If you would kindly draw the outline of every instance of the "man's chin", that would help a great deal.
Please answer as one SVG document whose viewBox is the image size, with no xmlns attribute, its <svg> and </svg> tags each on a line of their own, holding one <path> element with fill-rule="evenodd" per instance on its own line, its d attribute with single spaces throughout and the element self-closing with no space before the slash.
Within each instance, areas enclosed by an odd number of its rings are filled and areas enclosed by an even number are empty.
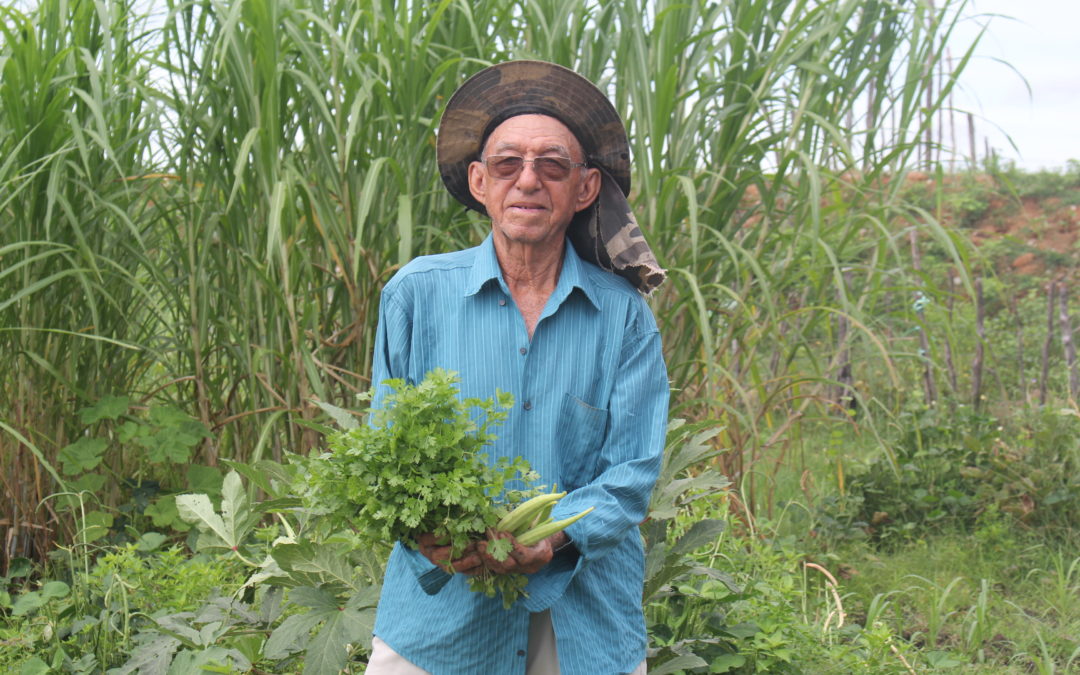
<svg viewBox="0 0 1080 675">
<path fill-rule="evenodd" d="M 510 223 L 497 229 L 508 242 L 525 245 L 548 245 L 554 242 L 561 242 L 563 233 L 554 231 L 548 224 L 542 224 Z"/>
</svg>

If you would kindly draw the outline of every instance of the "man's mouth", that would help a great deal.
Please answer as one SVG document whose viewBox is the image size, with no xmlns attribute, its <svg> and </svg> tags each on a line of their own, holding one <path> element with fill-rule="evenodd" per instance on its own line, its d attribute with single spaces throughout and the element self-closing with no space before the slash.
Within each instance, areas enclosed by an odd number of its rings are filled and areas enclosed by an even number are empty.
<svg viewBox="0 0 1080 675">
<path fill-rule="evenodd" d="M 539 204 L 527 203 L 515 203 L 517 204 L 512 204 L 510 208 L 524 211 L 529 212 L 538 212 L 546 209 L 545 207 Z"/>
</svg>

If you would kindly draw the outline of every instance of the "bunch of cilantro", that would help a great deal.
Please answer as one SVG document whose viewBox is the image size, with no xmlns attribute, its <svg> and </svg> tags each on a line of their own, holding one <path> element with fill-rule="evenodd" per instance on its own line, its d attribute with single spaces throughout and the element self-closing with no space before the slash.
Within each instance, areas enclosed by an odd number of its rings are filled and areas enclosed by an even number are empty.
<svg viewBox="0 0 1080 675">
<path fill-rule="evenodd" d="M 361 543 L 392 543 L 399 540 L 415 549 L 418 534 L 432 533 L 440 543 L 450 544 L 454 559 L 461 556 L 470 542 L 482 539 L 514 505 L 540 491 L 527 486 L 539 478 L 523 458 L 490 460 L 482 450 L 496 438 L 491 429 L 503 421 L 514 401 L 510 393 L 497 392 L 495 399 L 459 398 L 457 373 L 436 368 L 415 386 L 398 379 L 382 383 L 389 389 L 378 409 L 368 407 L 369 423 L 329 435 L 327 452 L 306 460 L 299 490 L 308 509 L 328 520 L 335 528 L 355 530 Z M 504 591 L 520 591 L 526 579 L 489 579 L 474 580 L 473 588 L 493 595 L 496 588 L 503 593 L 505 603 L 513 602 Z"/>
</svg>

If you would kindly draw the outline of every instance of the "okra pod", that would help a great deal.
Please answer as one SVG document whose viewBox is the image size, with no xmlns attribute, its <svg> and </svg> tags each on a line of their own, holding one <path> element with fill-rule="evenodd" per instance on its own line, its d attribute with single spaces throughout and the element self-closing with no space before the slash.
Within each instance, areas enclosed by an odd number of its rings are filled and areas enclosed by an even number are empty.
<svg viewBox="0 0 1080 675">
<path fill-rule="evenodd" d="M 496 530 L 513 533 L 519 529 L 531 523 L 535 514 L 543 509 L 547 504 L 556 502 L 564 496 L 566 492 L 550 493 L 537 496 L 520 504 L 497 523 Z"/>
<path fill-rule="evenodd" d="M 561 531 L 587 514 L 595 508 L 590 506 L 589 508 L 574 516 L 558 521 L 547 522 L 529 530 L 515 539 L 524 546 L 532 546 L 549 536 Z"/>
</svg>

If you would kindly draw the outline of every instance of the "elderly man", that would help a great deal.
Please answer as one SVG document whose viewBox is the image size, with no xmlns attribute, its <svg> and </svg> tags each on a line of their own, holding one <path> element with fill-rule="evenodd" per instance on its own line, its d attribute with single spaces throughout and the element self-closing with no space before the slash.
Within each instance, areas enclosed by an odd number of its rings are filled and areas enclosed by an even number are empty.
<svg viewBox="0 0 1080 675">
<path fill-rule="evenodd" d="M 560 66 L 533 60 L 494 65 L 469 79 L 450 100 L 441 121 L 437 149 L 442 180 L 455 199 L 491 218 L 492 232 L 477 248 L 415 259 L 398 272 L 382 292 L 373 379 L 402 378 L 416 383 L 437 366 L 460 373 L 463 396 L 487 398 L 498 389 L 512 393 L 516 400 L 490 456 L 523 456 L 546 484 L 568 491 L 551 516 L 559 519 L 595 506 L 593 513 L 531 548 L 515 543 L 511 556 L 501 563 L 488 556 L 483 544 L 456 561 L 429 536 L 418 537 L 418 549 L 397 544 L 389 561 L 378 610 L 369 673 L 584 674 L 645 673 L 646 634 L 641 604 L 644 561 L 637 525 L 643 520 L 662 456 L 669 388 L 656 323 L 642 297 L 664 278 L 624 199 L 629 189 L 629 153 L 624 126 L 606 96 L 584 78 Z M 498 573 L 528 573 L 527 596 L 506 611 L 500 600 L 469 591 L 467 576 L 485 567 Z"/>
</svg>

